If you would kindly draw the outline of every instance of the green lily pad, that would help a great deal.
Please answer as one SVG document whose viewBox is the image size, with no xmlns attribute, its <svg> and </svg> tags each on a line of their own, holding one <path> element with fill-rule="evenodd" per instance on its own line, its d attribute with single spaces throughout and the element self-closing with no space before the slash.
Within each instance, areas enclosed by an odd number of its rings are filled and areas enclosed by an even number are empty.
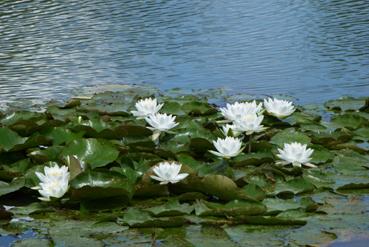
<svg viewBox="0 0 369 247">
<path fill-rule="evenodd" d="M 242 192 L 246 194 L 248 197 L 253 199 L 257 201 L 261 201 L 262 200 L 266 197 L 266 193 L 265 192 L 262 188 L 255 184 L 250 183 L 243 187 L 243 191 Z"/>
<path fill-rule="evenodd" d="M 275 214 L 289 210 L 296 209 L 300 209 L 302 206 L 297 202 L 291 199 L 285 200 L 278 198 L 268 198 L 263 201 L 264 206 L 265 205 L 266 205 L 268 213 L 271 214 Z"/>
<path fill-rule="evenodd" d="M 330 100 L 325 103 L 325 107 L 329 109 L 330 110 L 352 111 L 354 111 L 362 109 L 367 106 L 367 100 L 368 99 L 364 98 L 343 97 L 342 98 L 334 100 Z"/>
<path fill-rule="evenodd" d="M 274 158 L 272 153 L 270 152 L 258 152 L 254 153 L 246 153 L 248 154 L 242 153 L 234 158 L 234 166 L 256 166 L 260 165 L 264 163 L 268 163 L 273 162 Z"/>
<path fill-rule="evenodd" d="M 15 124 L 22 121 L 31 121 L 35 122 L 45 117 L 43 113 L 40 113 L 28 111 L 19 111 L 15 112 L 12 112 L 12 113 L 5 116 L 1 121 L 2 124 L 6 126 L 14 125 Z"/>
<path fill-rule="evenodd" d="M 0 148 L 6 151 L 8 151 L 14 147 L 14 146 L 25 143 L 27 139 L 27 138 L 20 137 L 17 133 L 7 128 L 0 128 Z"/>
<path fill-rule="evenodd" d="M 271 138 L 271 143 L 276 145 L 280 147 L 283 147 L 285 143 L 289 143 L 296 142 L 304 144 L 310 144 L 311 140 L 311 138 L 303 133 L 299 132 L 292 128 L 290 128 L 279 132 Z"/>
<path fill-rule="evenodd" d="M 258 202 L 254 202 L 244 201 L 235 200 L 231 201 L 224 205 L 221 204 L 208 202 L 203 200 L 196 201 L 195 207 L 196 215 L 201 216 L 237 216 L 235 217 L 246 215 L 261 215 L 266 211 L 266 207 L 262 203 Z"/>
<path fill-rule="evenodd" d="M 369 128 L 367 127 L 363 127 L 365 128 L 360 128 L 358 129 L 353 132 L 354 134 L 354 139 L 357 140 L 365 141 L 369 141 Z"/>
<path fill-rule="evenodd" d="M 53 127 L 47 134 L 46 132 L 46 136 L 53 140 L 53 145 L 67 144 L 72 141 L 76 139 L 80 139 L 83 135 L 83 133 L 75 133 L 64 127 Z"/>
<path fill-rule="evenodd" d="M 44 163 L 48 161 L 58 161 L 59 157 L 60 154 L 63 149 L 63 147 L 59 146 L 52 146 L 45 149 L 35 149 L 29 150 L 28 157 L 30 157 L 34 162 L 39 163 Z"/>
<path fill-rule="evenodd" d="M 199 188 L 201 192 L 215 196 L 222 200 L 230 200 L 238 198 L 239 189 L 235 183 L 229 178 L 225 176 L 219 175 L 207 175 L 201 180 L 200 184 L 201 188 Z"/>
<path fill-rule="evenodd" d="M 25 183 L 25 179 L 23 178 L 14 178 L 11 183 L 7 183 L 2 181 L 0 181 L 0 196 L 1 196 L 17 191 L 23 187 L 24 187 Z"/>
<path fill-rule="evenodd" d="M 91 139 L 75 139 L 63 150 L 62 155 L 64 156 L 73 155 L 77 155 L 78 159 L 90 165 L 92 169 L 99 167 L 102 167 L 116 160 L 119 154 L 119 152 L 110 142 L 105 140 Z"/>
<path fill-rule="evenodd" d="M 151 212 L 154 216 L 158 217 L 169 216 L 176 216 L 180 215 L 189 214 L 193 211 L 193 207 L 187 203 L 181 204 L 177 201 L 175 200 L 171 200 L 165 204 L 159 206 L 148 208 L 145 209 L 145 211 Z"/>
<path fill-rule="evenodd" d="M 367 119 L 357 114 L 353 113 L 348 113 L 341 115 L 337 115 L 332 118 L 331 123 L 332 126 L 338 128 L 344 128 L 353 129 L 357 129 L 361 127 L 368 126 L 369 124 Z"/>
<path fill-rule="evenodd" d="M 299 194 L 314 191 L 315 187 L 313 184 L 303 178 L 297 178 L 284 182 L 286 181 L 279 181 L 276 183 L 275 188 L 273 193 L 274 195 L 287 194 L 285 193 Z"/>
<path fill-rule="evenodd" d="M 205 102 L 193 101 L 192 101 L 184 104 L 183 103 L 182 110 L 183 110 L 189 114 L 194 115 L 208 115 L 217 112 L 216 108 Z"/>
<path fill-rule="evenodd" d="M 72 198 L 79 200 L 85 200 L 98 199 L 112 197 L 123 197 L 129 199 L 133 196 L 134 187 L 128 180 L 120 176 L 107 173 L 91 171 L 87 171 L 80 174 L 75 178 L 71 181 L 70 185 L 72 189 Z"/>
<path fill-rule="evenodd" d="M 290 116 L 284 120 L 292 125 L 312 124 L 315 124 L 320 121 L 321 117 L 318 115 L 314 115 L 304 112 L 298 112 L 296 111 Z"/>
<path fill-rule="evenodd" d="M 334 158 L 334 154 L 327 149 L 322 146 L 315 145 L 311 147 L 314 151 L 311 158 L 312 158 L 310 162 L 314 164 L 318 164 L 325 163 L 333 159 Z"/>
<path fill-rule="evenodd" d="M 185 218 L 181 217 L 182 216 L 164 217 L 159 217 L 157 218 L 150 216 L 150 213 L 138 209 L 132 208 L 130 208 L 124 213 L 123 218 L 120 219 L 119 222 L 130 226 L 131 227 L 178 227 L 184 225 L 186 222 Z"/>
</svg>

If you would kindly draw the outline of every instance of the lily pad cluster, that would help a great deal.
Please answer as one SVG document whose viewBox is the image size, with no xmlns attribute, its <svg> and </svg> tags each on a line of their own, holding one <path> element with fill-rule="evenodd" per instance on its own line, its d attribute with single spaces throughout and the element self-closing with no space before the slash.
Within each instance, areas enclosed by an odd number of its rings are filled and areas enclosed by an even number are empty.
<svg viewBox="0 0 369 247">
<path fill-rule="evenodd" d="M 15 229 L 32 228 L 44 237 L 39 241 L 49 244 L 67 240 L 66 246 L 74 246 L 76 242 L 96 246 L 104 239 L 113 245 L 118 243 L 111 236 L 123 233 L 137 237 L 136 229 L 152 229 L 143 235 L 152 237 L 141 241 L 159 241 L 169 246 L 183 240 L 183 246 L 192 246 L 199 228 L 209 230 L 207 237 L 214 235 L 230 246 L 247 243 L 246 237 L 239 238 L 240 232 L 250 232 L 252 227 L 261 232 L 271 226 L 292 229 L 309 226 L 319 217 L 332 214 L 328 199 L 337 196 L 344 196 L 352 190 L 367 193 L 369 186 L 369 108 L 368 99 L 344 98 L 327 102 L 324 108 L 295 107 L 287 109 L 288 114 L 281 116 L 264 112 L 262 119 L 262 127 L 251 133 L 241 134 L 239 130 L 227 127 L 220 106 L 211 104 L 205 96 L 184 95 L 171 96 L 145 91 L 128 90 L 123 92 L 108 92 L 98 94 L 88 99 L 73 99 L 64 104 L 49 103 L 43 112 L 20 111 L 2 112 L 0 120 L 0 194 L 3 205 L 16 207 L 3 208 L 4 218 L 3 230 L 9 233 Z M 46 202 L 40 202 L 38 188 L 53 190 L 40 184 L 46 169 L 58 166 L 68 168 L 68 174 L 61 175 L 62 181 L 69 180 L 62 195 L 55 198 L 42 195 Z M 157 110 L 172 120 L 171 128 L 161 131 L 154 128 L 149 116 L 139 115 L 135 106 L 138 101 L 152 97 L 158 100 Z M 281 151 L 286 145 L 294 143 L 303 146 L 311 155 L 308 168 L 297 165 L 286 166 L 280 163 Z M 209 151 L 215 150 L 213 142 L 225 138 L 237 138 L 243 144 L 235 155 L 220 157 Z M 157 165 L 163 162 L 169 164 L 181 164 L 177 173 L 181 178 L 163 181 Z M 71 238 L 60 234 L 63 221 L 67 224 L 82 224 L 85 228 L 82 234 Z M 327 231 L 320 232 L 323 242 L 340 238 L 340 233 Z M 300 237 L 294 242 L 300 244 L 311 244 Z M 254 101 L 258 106 L 263 101 Z M 188 237 L 189 231 L 195 234 Z M 23 219 L 30 216 L 31 221 Z"/>
</svg>

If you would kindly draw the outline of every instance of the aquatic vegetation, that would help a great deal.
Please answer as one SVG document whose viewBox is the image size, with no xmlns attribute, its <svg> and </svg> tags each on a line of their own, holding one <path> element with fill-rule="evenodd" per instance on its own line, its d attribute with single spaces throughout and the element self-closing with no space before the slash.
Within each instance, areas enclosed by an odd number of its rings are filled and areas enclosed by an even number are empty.
<svg viewBox="0 0 369 247">
<path fill-rule="evenodd" d="M 244 116 L 244 115 L 253 114 L 257 114 L 261 113 L 262 109 L 262 103 L 258 103 L 255 101 L 251 101 L 253 102 L 236 102 L 232 104 L 227 103 L 226 107 L 223 107 L 219 109 L 224 118 L 225 118 L 230 121 L 234 121 L 238 120 Z"/>
<path fill-rule="evenodd" d="M 272 115 L 279 118 L 283 118 L 288 116 L 292 114 L 295 110 L 295 108 L 292 103 L 292 102 L 285 100 L 281 100 L 273 98 L 267 98 L 269 99 L 264 99 L 264 106 L 267 112 Z"/>
<path fill-rule="evenodd" d="M 176 117 L 174 116 L 160 113 L 156 113 L 145 118 L 146 122 L 152 127 L 148 127 L 149 129 L 153 131 L 153 135 L 152 139 L 155 140 L 159 137 L 161 132 L 166 132 L 170 130 L 178 125 L 179 124 L 175 122 Z"/>
<path fill-rule="evenodd" d="M 217 151 L 210 150 L 211 153 L 217 156 L 229 159 L 238 155 L 242 152 L 243 149 L 241 140 L 233 137 L 228 137 L 228 136 L 223 139 L 219 138 L 215 141 L 213 141 L 214 147 L 215 147 Z"/>
<path fill-rule="evenodd" d="M 163 106 L 163 104 L 158 104 L 156 98 L 152 99 L 153 98 L 145 98 L 147 99 L 142 99 L 138 101 L 135 105 L 135 106 L 137 110 L 131 111 L 132 115 L 138 118 L 145 118 L 150 116 L 151 115 L 158 113 Z"/>
<path fill-rule="evenodd" d="M 43 242 L 71 246 L 101 246 L 102 242 L 117 245 L 157 242 L 166 246 L 181 243 L 185 246 L 192 246 L 201 240 L 210 245 L 220 241 L 228 246 L 240 245 L 267 246 L 276 239 L 296 245 L 317 245 L 348 237 L 344 233 L 359 234 L 367 233 L 367 197 L 369 186 L 369 153 L 368 149 L 369 113 L 369 100 L 345 98 L 327 102 L 326 108 L 296 106 L 290 116 L 276 117 L 265 113 L 260 100 L 228 104 L 225 109 L 210 103 L 205 96 L 183 95 L 166 96 L 152 91 L 128 90 L 123 92 L 97 94 L 90 99 L 72 99 L 64 104 L 49 103 L 43 112 L 33 112 L 22 110 L 0 113 L 0 198 L 6 206 L 16 206 L 4 209 L 3 233 L 19 233 L 26 229 L 35 229 Z M 152 115 L 132 114 L 140 109 L 135 104 L 145 98 Z M 11 218 L 20 220 L 10 222 Z"/>
<path fill-rule="evenodd" d="M 296 167 L 300 167 L 303 165 L 309 167 L 317 167 L 309 162 L 314 151 L 313 149 L 307 148 L 307 146 L 308 145 L 295 142 L 291 143 L 285 144 L 284 145 L 283 149 L 278 149 L 279 154 L 277 154 L 278 157 L 284 161 L 282 161 L 276 162 L 284 165 L 291 164 Z"/>
<path fill-rule="evenodd" d="M 31 188 L 37 190 L 43 196 L 38 198 L 41 200 L 44 201 L 49 201 L 52 199 L 49 197 L 56 198 L 61 198 L 67 191 L 69 187 L 68 182 L 69 184 L 69 179 L 70 175 L 68 169 L 68 167 L 64 166 L 59 167 L 56 163 L 54 166 L 48 167 L 44 167 L 44 174 L 38 172 L 34 172 L 40 181 L 38 186 Z"/>
<path fill-rule="evenodd" d="M 179 173 L 181 169 L 182 165 L 178 163 L 174 162 L 162 162 L 153 167 L 153 171 L 156 175 L 151 175 L 150 177 L 155 180 L 160 181 L 160 184 L 177 183 L 182 180 L 186 178 L 189 174 L 187 173 Z"/>
<path fill-rule="evenodd" d="M 237 130 L 237 126 L 233 124 L 226 124 L 222 126 L 222 129 L 221 129 L 224 136 L 232 135 L 232 136 L 236 137 L 242 134 L 243 133 Z"/>
<path fill-rule="evenodd" d="M 251 114 L 247 114 L 234 121 L 235 129 L 235 130 L 239 132 L 243 132 L 247 135 L 251 135 L 255 133 L 259 133 L 265 130 L 266 128 L 261 124 L 264 118 L 264 116 L 263 115 Z"/>
</svg>

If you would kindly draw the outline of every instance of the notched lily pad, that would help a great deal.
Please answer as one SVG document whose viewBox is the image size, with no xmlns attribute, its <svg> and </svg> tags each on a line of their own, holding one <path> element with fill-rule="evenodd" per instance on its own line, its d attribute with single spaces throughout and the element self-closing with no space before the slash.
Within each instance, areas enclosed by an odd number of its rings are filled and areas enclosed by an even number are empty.
<svg viewBox="0 0 369 247">
<path fill-rule="evenodd" d="M 368 107 L 368 98 L 360 98 L 346 97 L 342 97 L 342 98 L 334 100 L 330 100 L 325 103 L 325 107 L 331 110 L 351 111 L 362 110 Z"/>
<path fill-rule="evenodd" d="M 268 163 L 273 162 L 274 158 L 272 153 L 270 152 L 258 152 L 256 153 L 246 153 L 248 154 L 243 153 L 234 158 L 234 166 L 257 166 L 264 163 Z"/>
<path fill-rule="evenodd" d="M 311 138 L 305 134 L 297 131 L 295 129 L 291 128 L 278 132 L 277 134 L 272 137 L 270 142 L 280 147 L 283 147 L 285 143 L 289 143 L 296 142 L 304 144 L 310 144 L 311 140 Z"/>
<path fill-rule="evenodd" d="M 235 200 L 231 201 L 224 205 L 221 204 L 208 202 L 203 200 L 200 200 L 195 203 L 195 209 L 196 215 L 201 216 L 236 216 L 236 217 L 244 215 L 260 215 L 266 212 L 266 208 L 263 204 L 259 202 L 255 202 Z"/>
<path fill-rule="evenodd" d="M 274 191 L 273 194 L 276 195 L 281 195 L 292 194 L 294 195 L 303 193 L 312 192 L 314 191 L 315 187 L 312 183 L 308 181 L 303 178 L 297 178 L 286 181 L 278 181 L 275 185 Z"/>
<path fill-rule="evenodd" d="M 358 114 L 352 113 L 348 113 L 340 115 L 335 115 L 332 119 L 330 123 L 330 125 L 334 127 L 339 128 L 357 129 L 361 127 L 369 126 L 369 123 L 367 119 L 363 117 Z"/>
<path fill-rule="evenodd" d="M 85 200 L 98 199 L 112 197 L 124 197 L 128 200 L 133 196 L 134 186 L 126 179 L 118 175 L 100 172 L 91 171 L 87 171 L 80 174 L 75 178 L 71 181 L 70 185 L 72 189 L 72 198 L 79 200 Z"/>
<path fill-rule="evenodd" d="M 112 143 L 106 140 L 90 139 L 75 139 L 63 150 L 62 155 L 64 156 L 73 155 L 77 155 L 78 159 L 90 165 L 92 169 L 99 167 L 102 167 L 114 161 L 118 158 L 119 152 Z"/>
<path fill-rule="evenodd" d="M 149 212 L 146 212 L 142 210 L 134 208 L 130 208 L 124 213 L 123 217 L 118 219 L 118 223 L 125 225 L 129 225 L 131 227 L 164 227 L 162 228 L 171 227 L 178 227 L 183 225 L 187 223 L 186 219 L 180 216 L 164 217 L 152 217 Z"/>
<path fill-rule="evenodd" d="M 177 216 L 181 215 L 190 214 L 193 210 L 193 206 L 187 203 L 180 204 L 177 200 L 171 200 L 166 203 L 162 205 L 145 209 L 145 211 L 151 212 L 154 216 L 158 217 L 169 216 Z"/>
<path fill-rule="evenodd" d="M 7 128 L 0 128 L 0 148 L 6 151 L 7 151 L 11 150 L 14 146 L 22 144 L 26 142 L 27 140 L 28 139 L 20 136 L 15 132 Z"/>
</svg>

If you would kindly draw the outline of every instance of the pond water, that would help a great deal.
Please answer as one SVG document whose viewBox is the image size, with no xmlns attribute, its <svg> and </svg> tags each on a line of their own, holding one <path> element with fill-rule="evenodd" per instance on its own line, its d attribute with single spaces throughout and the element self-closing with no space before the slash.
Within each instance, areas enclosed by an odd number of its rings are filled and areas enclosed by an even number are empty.
<svg viewBox="0 0 369 247">
<path fill-rule="evenodd" d="M 131 0 L 72 0 L 67 2 L 38 0 L 24 1 L 1 0 L 0 8 L 0 101 L 4 103 L 26 98 L 35 102 L 57 98 L 65 98 L 78 88 L 96 85 L 113 84 L 147 83 L 163 89 L 178 87 L 189 89 L 223 88 L 232 92 L 260 95 L 285 94 L 292 95 L 303 103 L 318 102 L 344 95 L 369 95 L 369 1 L 349 0 L 271 0 L 267 1 L 253 0 L 246 1 L 198 0 L 145 1 Z"/>
</svg>

